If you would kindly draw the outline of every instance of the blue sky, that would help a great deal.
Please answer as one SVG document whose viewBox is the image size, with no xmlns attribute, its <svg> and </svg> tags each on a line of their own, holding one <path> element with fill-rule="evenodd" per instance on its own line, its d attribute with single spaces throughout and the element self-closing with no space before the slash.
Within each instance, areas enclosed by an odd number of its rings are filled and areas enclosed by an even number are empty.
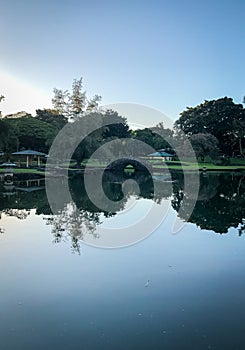
<svg viewBox="0 0 245 350">
<path fill-rule="evenodd" d="M 1 104 L 1 110 L 6 113 L 49 106 L 53 87 L 70 88 L 73 79 L 83 76 L 85 88 L 89 96 L 101 94 L 103 104 L 126 102 L 142 104 L 158 109 L 174 120 L 188 106 L 194 106 L 207 99 L 214 99 L 225 96 L 232 97 L 236 103 L 240 103 L 245 93 L 245 26 L 244 22 L 245 4 L 243 0 L 225 1 L 175 1 L 71 1 L 30 1 L 0 0 L 0 29 L 1 33 L 0 44 L 1 49 L 0 62 L 0 93 L 6 94 L 6 101 Z M 144 120 L 143 123 L 152 124 L 152 120 Z"/>
</svg>

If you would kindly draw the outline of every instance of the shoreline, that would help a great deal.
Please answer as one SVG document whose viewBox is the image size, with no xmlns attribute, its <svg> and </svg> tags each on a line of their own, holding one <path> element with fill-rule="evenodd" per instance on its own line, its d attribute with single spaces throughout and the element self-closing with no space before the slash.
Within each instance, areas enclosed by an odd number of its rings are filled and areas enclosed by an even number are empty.
<svg viewBox="0 0 245 350">
<path fill-rule="evenodd" d="M 159 174 L 171 171 L 182 172 L 197 172 L 201 173 L 218 172 L 245 172 L 245 166 L 216 166 L 209 167 L 205 166 L 206 167 L 193 168 L 190 166 L 182 166 L 184 167 L 178 166 L 172 166 L 159 168 L 157 167 L 153 167 L 153 174 Z M 47 176 L 45 170 L 41 170 L 28 168 L 22 168 L 20 169 L 13 169 L 13 174 L 27 174 L 40 175 Z M 65 168 L 61 168 L 61 174 L 57 171 L 57 176 L 65 175 L 63 170 L 67 170 L 69 175 L 78 174 L 83 174 L 86 168 L 77 169 Z M 97 171 L 102 170 L 102 167 L 94 166 L 86 169 L 88 171 Z M 5 171 L 4 169 L 0 169 L 0 175 L 4 175 Z M 50 174 L 51 176 L 55 176 L 56 174 Z M 107 170 L 110 171 L 114 170 Z"/>
</svg>

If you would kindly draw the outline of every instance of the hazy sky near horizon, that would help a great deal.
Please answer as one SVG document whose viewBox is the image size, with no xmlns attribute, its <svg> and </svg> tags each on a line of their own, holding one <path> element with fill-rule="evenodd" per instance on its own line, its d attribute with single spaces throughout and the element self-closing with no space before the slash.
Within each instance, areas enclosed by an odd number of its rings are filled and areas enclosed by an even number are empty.
<svg viewBox="0 0 245 350">
<path fill-rule="evenodd" d="M 25 110 L 31 112 L 37 108 L 50 107 L 53 87 L 70 89 L 73 79 L 83 77 L 85 89 L 90 97 L 95 94 L 102 95 L 102 104 L 111 104 L 123 102 L 135 103 L 149 106 L 159 110 L 174 120 L 188 106 L 194 106 L 204 101 L 225 96 L 232 97 L 236 103 L 241 103 L 245 92 L 245 26 L 244 22 L 245 6 L 244 0 L 212 0 L 200 1 L 196 0 L 128 1 L 82 1 L 75 0 L 65 1 L 59 0 L 40 1 L 26 0 L 20 1 L 14 0 L 0 1 L 0 28 L 1 32 L 0 43 L 0 93 L 5 95 L 6 99 L 0 106 L 4 114 Z M 151 125 L 159 121 L 145 118 L 142 124 Z"/>
</svg>

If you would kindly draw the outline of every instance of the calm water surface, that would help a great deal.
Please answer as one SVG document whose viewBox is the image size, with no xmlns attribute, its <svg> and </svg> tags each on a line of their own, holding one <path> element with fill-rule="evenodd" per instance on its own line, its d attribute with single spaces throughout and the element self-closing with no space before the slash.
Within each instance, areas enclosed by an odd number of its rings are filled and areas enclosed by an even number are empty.
<svg viewBox="0 0 245 350">
<path fill-rule="evenodd" d="M 139 220 L 152 201 L 152 181 L 145 176 L 139 177 L 140 194 L 136 195 L 131 187 L 127 189 L 127 194 L 115 212 L 103 212 L 94 206 L 86 195 L 82 177 L 77 177 L 70 181 L 71 193 L 79 211 L 74 214 L 68 202 L 56 217 L 51 214 L 42 181 L 15 181 L 13 185 L 0 184 L 0 278 L 0 350 L 41 349 L 84 349 L 88 350 L 115 349 L 168 349 L 212 349 L 245 349 L 245 239 L 244 231 L 245 175 L 237 174 L 202 174 L 199 198 L 188 222 L 178 234 L 172 234 L 171 228 L 182 200 L 183 180 L 180 175 L 173 175 L 174 182 L 169 184 L 163 176 L 158 178 L 160 188 L 157 205 L 164 201 L 169 204 L 167 215 L 158 228 L 145 239 L 136 244 L 121 249 L 103 249 L 90 246 L 103 238 L 98 232 L 101 227 L 119 228 L 127 217 L 129 226 L 133 220 Z M 106 194 L 113 200 L 123 199 L 122 179 L 114 176 L 105 179 L 104 188 Z M 129 206 L 133 199 L 136 204 Z M 184 213 L 182 219 L 186 220 Z"/>
</svg>

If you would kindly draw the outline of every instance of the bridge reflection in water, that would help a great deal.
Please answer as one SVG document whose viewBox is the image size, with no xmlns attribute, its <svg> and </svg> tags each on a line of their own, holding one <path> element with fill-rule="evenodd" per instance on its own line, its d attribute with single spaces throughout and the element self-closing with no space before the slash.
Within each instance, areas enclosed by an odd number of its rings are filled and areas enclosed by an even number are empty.
<svg viewBox="0 0 245 350">
<path fill-rule="evenodd" d="M 121 211 L 123 211 L 129 200 L 133 197 L 139 201 L 145 199 L 151 200 L 158 204 L 164 199 L 169 199 L 174 212 L 179 213 L 179 209 L 183 202 L 184 184 L 183 174 L 175 172 L 170 175 L 164 174 L 151 176 L 147 171 L 137 171 L 129 173 L 123 171 L 119 172 L 108 170 L 103 173 L 103 191 L 108 198 L 115 203 L 113 211 L 99 208 L 91 201 L 86 191 L 83 174 L 79 174 L 69 179 L 70 192 L 76 207 L 73 217 L 68 215 L 69 203 L 63 203 L 62 207 L 58 208 L 61 215 L 56 224 L 47 199 L 45 188 L 44 178 L 16 179 L 13 184 L 0 181 L 0 213 L 23 218 L 31 209 L 35 210 L 36 215 L 48 215 L 48 221 L 53 227 L 52 231 L 57 241 L 66 233 L 77 243 L 83 237 L 77 233 L 74 237 L 74 230 L 69 230 L 69 225 L 74 228 L 74 221 L 86 223 L 86 230 L 93 229 L 100 224 L 102 219 L 114 217 Z M 207 173 L 200 175 L 200 188 L 198 200 L 191 216 L 188 217 L 188 207 L 190 198 L 185 200 L 180 219 L 196 224 L 200 228 L 219 233 L 227 233 L 230 227 L 235 227 L 239 235 L 243 234 L 245 227 L 244 207 L 245 203 L 245 175 L 237 173 L 231 174 L 222 173 L 218 174 Z M 90 171 L 91 181 L 96 178 L 95 172 Z M 67 225 L 64 230 L 64 221 Z"/>
</svg>

